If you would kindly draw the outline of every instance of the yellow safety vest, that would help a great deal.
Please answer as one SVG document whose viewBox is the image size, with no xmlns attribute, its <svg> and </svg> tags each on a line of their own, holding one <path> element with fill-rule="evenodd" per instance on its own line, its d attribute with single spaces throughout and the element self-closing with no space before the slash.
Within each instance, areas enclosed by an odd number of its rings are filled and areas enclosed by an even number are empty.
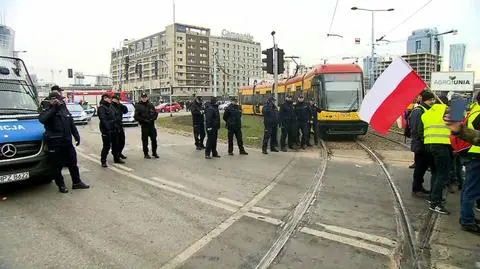
<svg viewBox="0 0 480 269">
<path fill-rule="evenodd" d="M 476 129 L 473 127 L 473 123 L 476 118 L 480 115 L 480 106 L 478 105 L 474 105 L 473 107 L 472 105 L 472 110 L 470 111 L 470 115 L 467 122 L 467 127 L 470 129 Z M 480 154 L 480 148 L 479 146 L 475 146 L 471 145 L 473 146 L 469 149 L 468 153 L 473 153 Z"/>
<path fill-rule="evenodd" d="M 443 119 L 447 106 L 444 104 L 434 104 L 430 109 L 424 112 L 421 118 L 424 126 L 424 144 L 451 144 L 450 139 L 450 131 L 446 125 Z"/>
</svg>

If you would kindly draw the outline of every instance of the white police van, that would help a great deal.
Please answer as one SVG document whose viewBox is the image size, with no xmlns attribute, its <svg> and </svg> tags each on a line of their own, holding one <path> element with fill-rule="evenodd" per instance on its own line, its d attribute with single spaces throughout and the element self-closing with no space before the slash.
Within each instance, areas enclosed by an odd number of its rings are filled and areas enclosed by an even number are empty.
<svg viewBox="0 0 480 269">
<path fill-rule="evenodd" d="M 49 171 L 47 148 L 45 142 L 45 133 L 44 126 L 38 121 L 39 111 L 39 104 L 38 95 L 24 63 L 21 59 L 8 57 L 0 56 L 0 184 L 25 180 L 33 178 L 46 182 L 50 182 L 52 178 Z"/>
</svg>

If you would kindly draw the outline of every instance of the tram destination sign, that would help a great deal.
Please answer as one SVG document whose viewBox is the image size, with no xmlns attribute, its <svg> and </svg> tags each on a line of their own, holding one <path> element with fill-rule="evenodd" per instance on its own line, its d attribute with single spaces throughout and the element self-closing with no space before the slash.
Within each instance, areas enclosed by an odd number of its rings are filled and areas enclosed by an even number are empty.
<svg viewBox="0 0 480 269">
<path fill-rule="evenodd" d="M 225 29 L 223 29 L 221 33 L 222 37 L 227 38 L 238 40 L 249 41 L 253 41 L 253 37 L 251 34 L 247 33 L 239 33 L 231 32 Z"/>
</svg>

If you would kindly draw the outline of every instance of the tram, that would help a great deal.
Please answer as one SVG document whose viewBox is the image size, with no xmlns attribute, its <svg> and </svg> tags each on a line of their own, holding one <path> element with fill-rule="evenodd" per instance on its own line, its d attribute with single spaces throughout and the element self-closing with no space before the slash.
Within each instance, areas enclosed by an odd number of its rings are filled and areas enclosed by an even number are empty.
<svg viewBox="0 0 480 269">
<path fill-rule="evenodd" d="M 325 64 L 317 66 L 307 73 L 278 82 L 278 103 L 283 104 L 286 95 L 290 95 L 295 98 L 301 94 L 305 97 L 305 100 L 313 100 L 321 110 L 317 115 L 320 127 L 320 131 L 322 135 L 364 135 L 368 129 L 368 124 L 360 120 L 358 112 L 361 103 L 365 94 L 362 69 L 356 64 Z M 239 99 L 242 109 L 242 113 L 250 115 L 261 115 L 263 105 L 266 101 L 268 97 L 272 95 L 273 84 L 263 84 L 239 88 Z"/>
</svg>

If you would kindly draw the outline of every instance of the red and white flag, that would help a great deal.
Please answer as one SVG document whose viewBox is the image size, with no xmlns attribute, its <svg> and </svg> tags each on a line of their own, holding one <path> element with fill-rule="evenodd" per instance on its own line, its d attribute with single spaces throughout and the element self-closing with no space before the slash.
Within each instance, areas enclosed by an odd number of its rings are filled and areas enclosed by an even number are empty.
<svg viewBox="0 0 480 269">
<path fill-rule="evenodd" d="M 394 60 L 380 76 L 363 100 L 359 113 L 361 119 L 370 124 L 371 127 L 381 134 L 387 134 L 389 130 L 399 116 L 401 116 L 413 99 L 417 97 L 427 86 L 427 85 L 411 67 L 400 56 Z"/>
</svg>

